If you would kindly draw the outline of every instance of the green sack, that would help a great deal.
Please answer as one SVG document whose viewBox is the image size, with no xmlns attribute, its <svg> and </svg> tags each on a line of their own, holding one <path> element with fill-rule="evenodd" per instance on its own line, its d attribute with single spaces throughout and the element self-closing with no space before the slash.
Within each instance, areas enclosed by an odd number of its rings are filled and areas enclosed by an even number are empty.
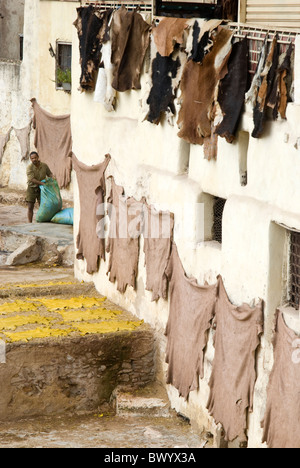
<svg viewBox="0 0 300 468">
<path fill-rule="evenodd" d="M 45 185 L 40 186 L 41 192 L 41 200 L 39 209 L 36 216 L 37 223 L 50 222 L 54 215 L 59 212 L 62 208 L 62 200 L 59 187 L 57 181 L 51 178 L 49 178 L 45 181 Z"/>
<path fill-rule="evenodd" d="M 74 209 L 72 208 L 67 208 L 57 213 L 51 220 L 52 223 L 62 224 L 69 225 L 73 225 L 73 219 Z"/>
</svg>

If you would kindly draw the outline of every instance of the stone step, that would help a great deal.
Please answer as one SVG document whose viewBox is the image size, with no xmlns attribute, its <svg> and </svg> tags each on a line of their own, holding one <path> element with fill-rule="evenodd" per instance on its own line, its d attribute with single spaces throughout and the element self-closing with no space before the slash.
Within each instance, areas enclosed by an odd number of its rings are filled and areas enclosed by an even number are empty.
<svg viewBox="0 0 300 468">
<path fill-rule="evenodd" d="M 170 404 L 167 395 L 163 389 L 158 383 L 150 385 L 143 389 L 129 392 L 122 389 L 117 389 L 114 393 L 114 402 L 116 414 L 121 417 L 141 417 L 166 418 L 171 416 Z M 123 369 L 126 373 L 126 364 Z"/>
</svg>

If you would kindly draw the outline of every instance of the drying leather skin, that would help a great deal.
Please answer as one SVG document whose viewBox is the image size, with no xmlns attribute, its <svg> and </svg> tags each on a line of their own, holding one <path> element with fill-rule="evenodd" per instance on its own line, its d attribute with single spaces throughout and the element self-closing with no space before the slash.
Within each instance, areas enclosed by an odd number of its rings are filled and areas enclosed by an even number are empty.
<svg viewBox="0 0 300 468">
<path fill-rule="evenodd" d="M 221 28 L 213 37 L 214 44 L 211 50 L 204 58 L 202 64 L 189 60 L 184 69 L 180 86 L 181 92 L 181 96 L 180 100 L 181 104 L 177 123 L 180 130 L 178 136 L 192 144 L 204 144 L 204 139 L 211 136 L 212 115 L 214 103 L 216 87 L 220 79 L 224 78 L 227 72 L 227 64 L 231 51 L 231 46 L 232 32 Z"/>
<path fill-rule="evenodd" d="M 46 163 L 57 180 L 59 188 L 67 188 L 71 180 L 72 160 L 72 141 L 70 115 L 55 116 L 46 111 L 41 108 L 35 99 L 31 100 L 34 112 L 33 127 L 35 131 L 34 145 L 42 162 Z"/>
<path fill-rule="evenodd" d="M 13 129 L 11 129 L 5 134 L 0 134 L 0 164 L 2 161 L 5 149 L 6 146 L 10 138 L 11 130 Z"/>
<path fill-rule="evenodd" d="M 181 65 L 180 57 L 173 58 L 172 56 L 167 57 L 163 57 L 157 52 L 156 56 L 152 62 L 152 86 L 147 102 L 149 106 L 149 111 L 147 117 L 148 121 L 155 124 L 159 124 L 164 114 L 169 111 L 174 115 L 176 111 L 174 102 L 175 96 L 175 90 L 173 84 L 174 79 L 176 78 L 180 69 Z"/>
<path fill-rule="evenodd" d="M 188 20 L 181 18 L 163 18 L 157 27 L 153 26 L 152 32 L 158 53 L 163 57 L 169 57 L 172 53 L 176 44 L 182 45 L 184 41 L 184 31 L 189 27 Z"/>
<path fill-rule="evenodd" d="M 134 89 L 141 89 L 140 77 L 145 56 L 150 40 L 150 26 L 146 23 L 141 15 L 135 11 L 130 12 L 123 6 L 113 14 L 113 20 L 111 28 L 112 48 L 112 52 L 111 59 L 114 66 L 112 87 L 117 91 L 122 92 Z"/>
<path fill-rule="evenodd" d="M 232 305 L 225 290 L 222 278 L 218 277 L 218 297 L 216 305 L 216 313 L 214 321 L 215 334 L 214 339 L 215 353 L 212 372 L 209 384 L 210 388 L 210 394 L 207 406 L 210 415 L 214 417 L 216 424 L 221 423 L 225 433 L 225 440 L 232 441 L 238 437 L 245 441 L 245 433 L 247 426 L 247 417 L 248 411 L 252 411 L 254 387 L 256 379 L 255 360 L 255 353 L 260 344 L 260 336 L 263 331 L 263 301 L 253 308 L 246 304 L 239 307 Z"/>
<path fill-rule="evenodd" d="M 82 90 L 94 90 L 96 82 L 96 73 L 98 70 L 100 63 L 102 44 L 108 40 L 109 40 L 108 27 L 109 21 L 113 10 L 100 11 L 100 9 L 91 5 L 87 7 L 81 7 L 77 8 L 77 20 L 73 23 L 77 30 L 79 40 L 80 62 L 81 68 L 80 85 Z"/>
<path fill-rule="evenodd" d="M 144 245 L 146 276 L 146 290 L 152 291 L 152 301 L 156 301 L 160 298 L 167 299 L 168 295 L 168 281 L 165 271 L 170 258 L 173 238 L 174 222 L 174 215 L 168 212 L 156 211 L 153 206 L 145 205 L 143 227 Z"/>
<path fill-rule="evenodd" d="M 97 226 L 104 216 L 103 209 L 98 215 L 97 207 L 103 205 L 106 191 L 105 176 L 105 171 L 111 159 L 110 155 L 106 155 L 104 161 L 100 164 L 92 166 L 87 166 L 81 162 L 73 155 L 73 163 L 76 173 L 79 190 L 80 206 L 80 218 L 79 229 L 77 237 L 76 244 L 78 250 L 76 258 L 81 260 L 85 259 L 87 263 L 87 273 L 92 274 L 98 271 L 99 267 L 99 259 L 105 259 L 105 243 L 104 234 L 99 237 L 97 233 Z"/>
<path fill-rule="evenodd" d="M 272 95 L 273 89 L 276 82 L 276 75 L 278 66 L 279 52 L 279 47 L 277 37 L 275 36 L 272 43 L 271 49 L 267 58 L 266 62 L 265 67 L 262 73 L 262 83 L 258 92 L 256 104 L 254 110 L 254 129 L 252 133 L 252 137 L 257 138 L 261 137 L 264 131 L 265 123 L 267 116 L 267 110 L 269 103 L 270 96 Z"/>
<path fill-rule="evenodd" d="M 120 293 L 124 293 L 128 285 L 136 289 L 136 279 L 138 271 L 139 251 L 139 239 L 142 227 L 143 202 L 138 202 L 132 197 L 128 198 L 124 197 L 124 191 L 123 187 L 116 185 L 114 180 L 111 176 L 111 190 L 108 202 L 113 206 L 113 211 L 110 215 L 110 229 L 107 248 L 107 252 L 110 254 L 107 274 L 109 275 L 109 281 L 113 283 L 117 282 L 117 288 Z"/>
<path fill-rule="evenodd" d="M 24 161 L 29 159 L 30 149 L 30 139 L 31 125 L 32 123 L 30 122 L 27 127 L 20 129 L 18 129 L 14 128 L 15 133 L 20 144 L 21 154 L 21 161 Z"/>
<path fill-rule="evenodd" d="M 209 286 L 199 286 L 195 278 L 189 279 L 186 275 L 178 255 L 177 247 L 173 242 L 171 256 L 166 271 L 166 275 L 169 281 L 170 309 L 169 318 L 166 329 L 167 342 L 166 361 L 168 365 L 167 383 L 172 385 L 178 390 L 179 394 L 187 400 L 190 392 L 199 389 L 199 377 L 203 379 L 204 371 L 204 353 L 208 340 L 208 334 L 214 314 L 216 299 L 217 285 Z"/>
<path fill-rule="evenodd" d="M 287 327 L 282 313 L 278 311 L 276 315 L 276 320 L 275 331 L 273 339 L 274 357 L 274 363 L 269 382 L 267 393 L 267 403 L 265 416 L 262 425 L 264 430 L 263 435 L 263 442 L 266 442 L 269 448 L 284 448 L 295 449 L 300 447 L 300 434 L 299 430 L 300 410 L 300 358 L 299 346 L 300 348 L 299 336 L 294 331 Z"/>
<path fill-rule="evenodd" d="M 223 116 L 222 122 L 217 126 L 215 131 L 218 136 L 226 138 L 227 142 L 232 143 L 235 139 L 241 116 L 244 109 L 245 94 L 248 89 L 248 41 L 246 37 L 245 39 L 232 45 L 232 52 L 228 62 L 228 72 L 224 79 L 219 82 L 218 103 L 221 109 Z"/>
</svg>

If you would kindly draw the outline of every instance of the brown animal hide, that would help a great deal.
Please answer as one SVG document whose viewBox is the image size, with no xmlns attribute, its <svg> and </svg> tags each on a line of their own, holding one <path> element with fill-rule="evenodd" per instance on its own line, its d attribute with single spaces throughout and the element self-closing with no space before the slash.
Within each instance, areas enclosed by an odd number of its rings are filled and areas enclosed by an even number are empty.
<svg viewBox="0 0 300 468">
<path fill-rule="evenodd" d="M 18 129 L 14 128 L 17 138 L 20 144 L 21 152 L 21 161 L 27 160 L 29 158 L 30 150 L 30 135 L 32 122 L 30 122 L 30 124 L 26 127 L 22 129 Z"/>
<path fill-rule="evenodd" d="M 4 153 L 5 148 L 10 138 L 11 130 L 13 129 L 11 129 L 5 134 L 0 133 L 0 162 L 1 164 Z"/>
<path fill-rule="evenodd" d="M 81 70 L 80 84 L 82 89 L 87 90 L 94 90 L 95 88 L 96 73 L 100 64 L 102 43 L 108 41 L 108 25 L 112 10 L 100 11 L 99 7 L 95 7 L 91 5 L 87 7 L 81 7 L 77 8 L 77 20 L 73 23 L 77 30 L 79 39 L 79 46 Z"/>
<path fill-rule="evenodd" d="M 213 38 L 214 45 L 210 52 L 204 58 L 202 64 L 196 63 L 192 60 L 188 61 L 184 69 L 180 87 L 181 91 L 181 108 L 179 114 L 178 121 L 179 131 L 178 136 L 193 144 L 203 144 L 205 138 L 211 136 L 211 114 L 213 107 L 215 96 L 215 90 L 219 80 L 223 78 L 227 72 L 227 64 L 231 51 L 231 47 L 232 32 L 221 27 Z"/>
<path fill-rule="evenodd" d="M 200 26 L 198 21 L 196 20 L 193 25 L 192 38 L 192 47 L 191 54 L 189 58 L 196 62 L 201 63 L 210 50 L 213 46 L 212 36 L 212 32 L 219 27 L 223 20 L 210 20 L 205 22 Z"/>
<path fill-rule="evenodd" d="M 247 37 L 240 42 L 235 43 L 232 48 L 232 52 L 228 62 L 228 74 L 221 80 L 219 85 L 218 100 L 223 116 L 222 123 L 218 124 L 215 131 L 217 135 L 226 138 L 227 142 L 232 143 L 235 138 L 238 127 L 244 106 L 245 98 L 245 94 L 248 89 L 248 50 Z"/>
<path fill-rule="evenodd" d="M 291 43 L 287 51 L 280 57 L 279 64 L 277 79 L 277 86 L 274 91 L 274 98 L 272 103 L 272 107 L 274 108 L 273 116 L 275 120 L 278 118 L 278 112 L 282 119 L 286 119 L 286 111 L 289 98 L 288 79 L 291 72 L 291 58 L 294 48 L 293 44 Z"/>
<path fill-rule="evenodd" d="M 136 278 L 138 270 L 139 250 L 139 239 L 142 227 L 143 206 L 144 202 L 138 202 L 133 198 L 128 198 L 124 197 L 124 188 L 116 185 L 114 180 L 111 176 L 111 192 L 107 202 L 111 204 L 110 221 L 110 228 L 107 248 L 107 252 L 110 253 L 108 269 L 107 273 L 109 277 L 110 282 L 115 283 L 117 280 L 117 288 L 119 292 L 124 293 L 128 284 L 136 289 Z"/>
<path fill-rule="evenodd" d="M 272 43 L 271 49 L 267 58 L 265 68 L 262 74 L 263 80 L 258 93 L 256 104 L 254 110 L 254 129 L 252 133 L 252 137 L 259 138 L 263 134 L 265 123 L 267 117 L 267 113 L 268 105 L 272 106 L 272 99 L 270 103 L 270 98 L 274 91 L 274 86 L 277 87 L 277 83 L 276 78 L 278 65 L 279 55 L 279 47 L 278 43 L 277 36 L 275 36 Z"/>
<path fill-rule="evenodd" d="M 274 356 L 274 363 L 269 382 L 267 393 L 267 405 L 263 425 L 264 430 L 263 437 L 263 442 L 267 443 L 268 447 L 277 449 L 282 448 L 295 449 L 300 447 L 299 416 L 300 418 L 300 370 L 299 349 L 300 345 L 299 336 L 293 331 L 287 327 L 282 313 L 277 311 L 276 320 L 276 326 L 273 340 Z"/>
<path fill-rule="evenodd" d="M 123 5 L 119 10 L 114 13 L 112 25 L 112 64 L 115 65 L 113 72 L 113 77 L 112 87 L 116 90 L 121 92 L 133 89 L 141 89 L 140 76 L 146 52 L 149 45 L 150 35 L 150 26 L 146 23 L 141 15 L 135 11 L 130 13 Z"/>
<path fill-rule="evenodd" d="M 168 212 L 156 211 L 153 206 L 145 205 L 143 226 L 144 246 L 146 273 L 147 277 L 146 284 L 146 290 L 152 291 L 152 301 L 156 301 L 160 298 L 167 299 L 167 294 L 168 284 L 165 272 L 171 253 L 171 247 L 173 239 L 174 219 L 174 215 Z"/>
<path fill-rule="evenodd" d="M 251 102 L 254 108 L 256 103 L 258 92 L 262 83 L 262 74 L 265 66 L 267 55 L 268 41 L 268 40 L 267 36 L 263 44 L 255 74 L 251 84 L 250 88 L 246 94 L 246 102 Z"/>
<path fill-rule="evenodd" d="M 204 351 L 207 345 L 209 331 L 214 312 L 216 299 L 217 285 L 209 286 L 199 286 L 194 278 L 189 279 L 186 275 L 178 255 L 176 246 L 173 242 L 171 256 L 166 270 L 166 274 L 169 281 L 170 307 L 169 319 L 166 329 L 167 342 L 166 361 L 169 364 L 167 378 L 167 383 L 173 385 L 178 390 L 179 394 L 187 400 L 190 392 L 199 388 L 199 377 L 203 378 L 204 368 L 203 364 L 204 358 Z"/>
<path fill-rule="evenodd" d="M 222 279 L 219 276 L 218 287 L 218 297 L 216 305 L 216 312 L 214 323 L 216 330 L 214 339 L 215 353 L 212 372 L 209 384 L 210 388 L 210 394 L 207 406 L 209 412 L 214 418 L 217 424 L 221 423 L 225 432 L 225 440 L 232 441 L 238 437 L 245 439 L 245 432 L 247 425 L 247 411 L 252 411 L 254 386 L 256 381 L 255 360 L 255 353 L 260 343 L 260 335 L 263 330 L 263 309 L 262 302 L 253 309 L 245 304 L 241 307 L 237 307 L 231 304 L 226 293 Z"/>
<path fill-rule="evenodd" d="M 80 205 L 80 218 L 79 229 L 77 237 L 76 244 L 78 250 L 76 258 L 81 260 L 85 259 L 87 263 L 87 273 L 91 274 L 98 271 L 99 266 L 98 263 L 99 259 L 105 259 L 105 245 L 104 232 L 98 227 L 98 223 L 102 221 L 104 217 L 104 213 L 103 206 L 106 189 L 105 178 L 105 171 L 111 159 L 110 155 L 106 155 L 104 162 L 97 165 L 87 166 L 81 162 L 73 154 L 73 163 L 76 173 L 79 191 Z"/>
<path fill-rule="evenodd" d="M 169 57 L 172 53 L 176 44 L 182 45 L 184 41 L 184 31 L 189 27 L 188 20 L 183 18 L 163 18 L 160 22 L 158 26 L 153 25 L 152 32 L 158 53 L 163 57 Z"/>
<path fill-rule="evenodd" d="M 35 132 L 34 144 L 42 162 L 46 163 L 57 180 L 60 188 L 66 188 L 69 184 L 71 179 L 72 159 L 72 141 L 70 115 L 55 116 L 42 109 L 34 98 L 31 100 L 34 112 L 33 125 Z"/>
</svg>

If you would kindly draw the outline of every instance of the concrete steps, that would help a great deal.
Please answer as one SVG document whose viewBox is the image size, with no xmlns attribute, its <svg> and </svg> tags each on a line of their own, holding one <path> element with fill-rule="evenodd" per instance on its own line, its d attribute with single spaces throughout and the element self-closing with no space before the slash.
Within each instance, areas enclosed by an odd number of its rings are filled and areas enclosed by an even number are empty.
<svg viewBox="0 0 300 468">
<path fill-rule="evenodd" d="M 111 397 L 116 388 L 121 387 L 130 390 L 142 387 L 155 379 L 155 342 L 152 329 L 124 310 L 119 308 L 97 293 L 93 286 L 81 283 L 74 281 L 45 281 L 33 283 L 27 282 L 19 283 L 11 282 L 1 286 L 0 313 L 0 342 L 5 344 L 5 362 L 0 363 L 0 421 L 10 421 L 25 418 L 69 413 L 73 414 L 103 411 L 111 407 Z M 26 277 L 26 268 L 22 271 Z"/>
<path fill-rule="evenodd" d="M 121 388 L 116 389 L 113 395 L 114 407 L 117 415 L 121 417 L 139 417 L 166 418 L 170 417 L 174 414 L 171 410 L 168 397 L 164 389 L 159 383 L 155 382 L 155 383 L 147 385 L 147 387 L 134 391 L 129 392 Z"/>
</svg>

